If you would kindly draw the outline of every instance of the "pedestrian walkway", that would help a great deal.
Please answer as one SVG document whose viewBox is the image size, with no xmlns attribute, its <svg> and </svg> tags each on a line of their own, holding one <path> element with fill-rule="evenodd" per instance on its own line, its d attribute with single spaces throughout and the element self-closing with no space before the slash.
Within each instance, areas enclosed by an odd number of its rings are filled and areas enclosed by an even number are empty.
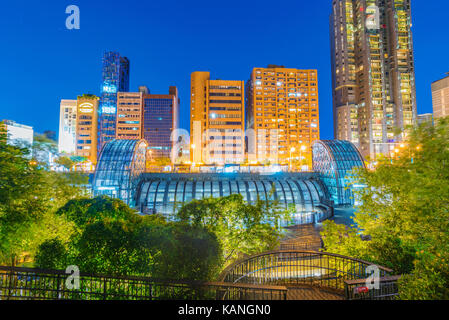
<svg viewBox="0 0 449 320">
<path fill-rule="evenodd" d="M 282 241 L 281 239 L 280 250 L 297 250 L 318 251 L 322 248 L 322 244 L 321 237 L 317 229 L 314 225 L 311 224 L 307 225 L 300 225 L 286 228 L 288 232 Z"/>
<path fill-rule="evenodd" d="M 337 292 L 318 287 L 314 287 L 303 285 L 297 285 L 293 286 L 287 286 L 288 291 L 287 294 L 287 300 L 344 300 L 345 298 L 342 292 Z"/>
</svg>

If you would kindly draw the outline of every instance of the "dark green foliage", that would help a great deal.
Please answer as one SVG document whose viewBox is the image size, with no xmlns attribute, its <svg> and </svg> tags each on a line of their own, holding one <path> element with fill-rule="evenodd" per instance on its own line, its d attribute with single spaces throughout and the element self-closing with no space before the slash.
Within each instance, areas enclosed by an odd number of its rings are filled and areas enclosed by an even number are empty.
<svg viewBox="0 0 449 320">
<path fill-rule="evenodd" d="M 57 239 L 51 239 L 43 242 L 39 247 L 38 252 L 35 258 L 35 264 L 44 269 L 65 269 L 67 266 L 67 262 L 65 261 L 67 254 L 67 250 L 61 240 Z"/>
<path fill-rule="evenodd" d="M 281 234 L 281 229 L 277 228 L 280 219 L 289 220 L 289 213 L 280 208 L 276 203 L 272 204 L 268 204 L 259 200 L 256 205 L 251 205 L 244 202 L 242 195 L 232 195 L 227 197 L 198 200 L 194 200 L 190 203 L 186 205 L 179 211 L 178 216 L 180 220 L 191 225 L 204 227 L 215 234 L 219 240 L 225 256 L 226 264 L 237 258 L 239 254 L 245 254 L 250 255 L 270 250 L 274 248 L 278 245 Z"/>
<path fill-rule="evenodd" d="M 171 279 L 208 280 L 215 279 L 221 269 L 222 255 L 220 245 L 215 235 L 200 227 L 196 227 L 178 223 L 167 225 L 166 230 L 167 235 L 161 243 L 161 253 L 158 257 L 153 273 L 156 278 Z"/>
<path fill-rule="evenodd" d="M 4 139 L 0 143 L 0 263 L 8 265 L 15 265 L 19 262 L 32 257 L 40 243 L 55 236 L 66 237 L 70 236 L 71 225 L 59 217 L 54 215 L 55 211 L 69 200 L 77 197 L 83 194 L 83 190 L 79 189 L 75 184 L 72 176 L 65 175 L 45 170 L 41 167 L 37 166 L 35 161 L 29 159 L 29 149 L 8 145 Z M 79 178 L 76 183 L 81 183 L 83 179 Z"/>
<path fill-rule="evenodd" d="M 396 274 L 405 274 L 400 283 L 400 293 L 402 299 L 449 299 L 449 271 L 448 267 L 449 255 L 449 118 L 438 120 L 435 126 L 426 123 L 410 130 L 407 143 L 401 149 L 401 153 L 393 159 L 381 159 L 378 168 L 374 171 L 359 170 L 356 184 L 366 184 L 367 188 L 361 190 L 357 193 L 363 204 L 357 208 L 355 220 L 360 234 L 355 229 L 349 230 L 330 222 L 326 223 L 323 234 L 326 250 L 360 258 L 392 268 Z M 361 234 L 369 237 L 371 241 L 362 241 Z"/>
<path fill-rule="evenodd" d="M 46 244 L 40 247 L 38 254 L 37 266 L 42 267 L 50 265 L 77 265 L 82 272 L 115 275 L 138 275 L 169 279 L 211 280 L 217 275 L 220 269 L 222 256 L 220 246 L 214 234 L 201 227 L 195 227 L 180 223 L 167 223 L 163 217 L 158 215 L 146 216 L 140 216 L 120 200 L 103 197 L 91 199 L 81 199 L 71 201 L 57 212 L 76 224 L 78 232 L 73 233 L 71 239 L 66 243 L 67 249 L 65 255 L 51 255 L 52 247 Z"/>
<path fill-rule="evenodd" d="M 130 208 L 122 201 L 118 199 L 113 199 L 103 196 L 102 196 L 91 199 L 76 199 L 69 201 L 56 212 L 59 215 L 65 216 L 69 221 L 73 221 L 78 227 L 83 228 L 90 224 L 107 219 L 114 221 L 123 220 L 132 220 L 137 218 L 136 212 Z"/>
</svg>

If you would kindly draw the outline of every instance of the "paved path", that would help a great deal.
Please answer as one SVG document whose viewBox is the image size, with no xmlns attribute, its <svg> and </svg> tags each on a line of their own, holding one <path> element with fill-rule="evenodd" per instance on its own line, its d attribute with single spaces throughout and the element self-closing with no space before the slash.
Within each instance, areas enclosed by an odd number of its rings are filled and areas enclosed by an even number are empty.
<svg viewBox="0 0 449 320">
<path fill-rule="evenodd" d="M 297 285 L 292 286 L 288 286 L 287 300 L 344 300 L 345 298 L 343 293 L 334 292 L 334 291 L 316 287 Z"/>
<path fill-rule="evenodd" d="M 315 225 L 309 224 L 311 225 L 301 225 L 287 228 L 288 232 L 281 242 L 280 249 L 283 250 L 290 250 L 288 249 L 296 250 L 319 251 L 322 247 L 320 232 L 320 228 Z M 288 286 L 287 300 L 344 300 L 344 294 L 330 290 L 317 287 L 298 284 Z"/>
<path fill-rule="evenodd" d="M 281 242 L 280 249 L 283 250 L 287 250 L 291 249 L 298 250 L 307 250 L 318 251 L 321 247 L 321 238 L 319 232 L 315 226 L 311 224 L 307 225 L 301 225 L 287 228 L 288 232 L 284 238 Z"/>
</svg>

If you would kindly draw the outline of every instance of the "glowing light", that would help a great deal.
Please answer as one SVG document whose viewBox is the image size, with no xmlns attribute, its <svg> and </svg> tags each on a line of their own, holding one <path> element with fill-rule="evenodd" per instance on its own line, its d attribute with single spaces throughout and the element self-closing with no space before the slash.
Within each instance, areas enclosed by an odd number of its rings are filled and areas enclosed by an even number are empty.
<svg viewBox="0 0 449 320">
<path fill-rule="evenodd" d="M 82 113 L 92 113 L 94 108 L 93 104 L 89 103 L 82 103 L 79 107 L 79 111 Z"/>
<path fill-rule="evenodd" d="M 105 93 L 117 93 L 117 87 L 114 85 L 107 85 L 107 84 L 103 86 L 102 91 Z"/>
<path fill-rule="evenodd" d="M 114 107 L 107 106 L 103 106 L 102 109 L 102 113 L 105 114 L 115 114 L 116 112 L 116 108 Z"/>
</svg>

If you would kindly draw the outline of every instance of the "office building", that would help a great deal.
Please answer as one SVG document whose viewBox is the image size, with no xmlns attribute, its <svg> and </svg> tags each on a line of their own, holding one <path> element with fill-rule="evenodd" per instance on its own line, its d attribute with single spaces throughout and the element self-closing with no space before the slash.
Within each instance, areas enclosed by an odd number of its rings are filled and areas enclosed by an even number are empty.
<svg viewBox="0 0 449 320">
<path fill-rule="evenodd" d="M 34 139 L 34 132 L 33 127 L 21 124 L 11 120 L 3 120 L 2 125 L 7 136 L 7 144 L 8 144 L 20 147 L 27 148 L 31 151 Z"/>
<path fill-rule="evenodd" d="M 270 65 L 266 68 L 254 68 L 247 84 L 247 125 L 248 159 L 250 163 L 256 162 L 264 164 L 288 164 L 293 168 L 306 170 L 311 168 L 312 155 L 311 147 L 314 142 L 320 139 L 319 116 L 318 83 L 317 70 L 304 70 L 280 66 Z"/>
<path fill-rule="evenodd" d="M 133 139 L 138 140 L 142 139 L 143 117 L 143 92 L 119 92 L 117 102 L 117 114 L 116 135 L 116 139 Z"/>
<path fill-rule="evenodd" d="M 443 117 L 449 116 L 449 72 L 448 76 L 440 80 L 433 82 L 431 86 L 432 93 L 433 109 L 434 119 L 436 120 Z"/>
<path fill-rule="evenodd" d="M 60 113 L 59 130 L 58 149 L 59 153 L 74 154 L 76 150 L 76 127 L 77 105 L 77 100 L 67 100 L 63 99 L 60 103 Z"/>
<path fill-rule="evenodd" d="M 244 82 L 233 80 L 210 80 L 210 72 L 193 72 L 191 76 L 191 117 L 190 121 L 191 139 L 191 162 L 197 164 L 215 165 L 234 164 L 245 162 L 244 143 Z"/>
<path fill-rule="evenodd" d="M 149 157 L 151 160 L 160 159 L 170 159 L 173 164 L 176 156 L 172 153 L 174 142 L 171 138 L 174 130 L 178 129 L 179 125 L 179 109 L 180 101 L 177 88 L 170 85 L 168 94 L 151 94 L 146 87 L 140 87 L 139 89 L 143 96 L 143 138 L 147 141 L 149 150 Z"/>
<path fill-rule="evenodd" d="M 102 80 L 100 104 L 100 107 L 98 111 L 99 116 L 98 137 L 98 148 L 97 152 L 99 152 L 104 143 L 116 138 L 117 108 L 117 92 L 129 92 L 129 77 L 130 65 L 129 60 L 125 57 L 121 57 L 119 53 L 115 52 L 105 52 L 103 57 Z"/>
<path fill-rule="evenodd" d="M 390 145 L 401 141 L 406 134 L 395 135 L 395 128 L 404 128 L 415 123 L 417 119 L 413 47 L 410 0 L 333 0 L 330 22 L 334 121 L 335 139 L 352 141 L 365 157 L 369 157 L 374 160 L 378 154 L 388 154 Z"/>
<path fill-rule="evenodd" d="M 90 162 L 92 166 L 95 166 L 97 159 L 97 139 L 98 117 L 99 96 L 85 94 L 81 96 L 78 96 L 77 103 L 76 128 L 76 155 L 86 158 Z"/>
</svg>

